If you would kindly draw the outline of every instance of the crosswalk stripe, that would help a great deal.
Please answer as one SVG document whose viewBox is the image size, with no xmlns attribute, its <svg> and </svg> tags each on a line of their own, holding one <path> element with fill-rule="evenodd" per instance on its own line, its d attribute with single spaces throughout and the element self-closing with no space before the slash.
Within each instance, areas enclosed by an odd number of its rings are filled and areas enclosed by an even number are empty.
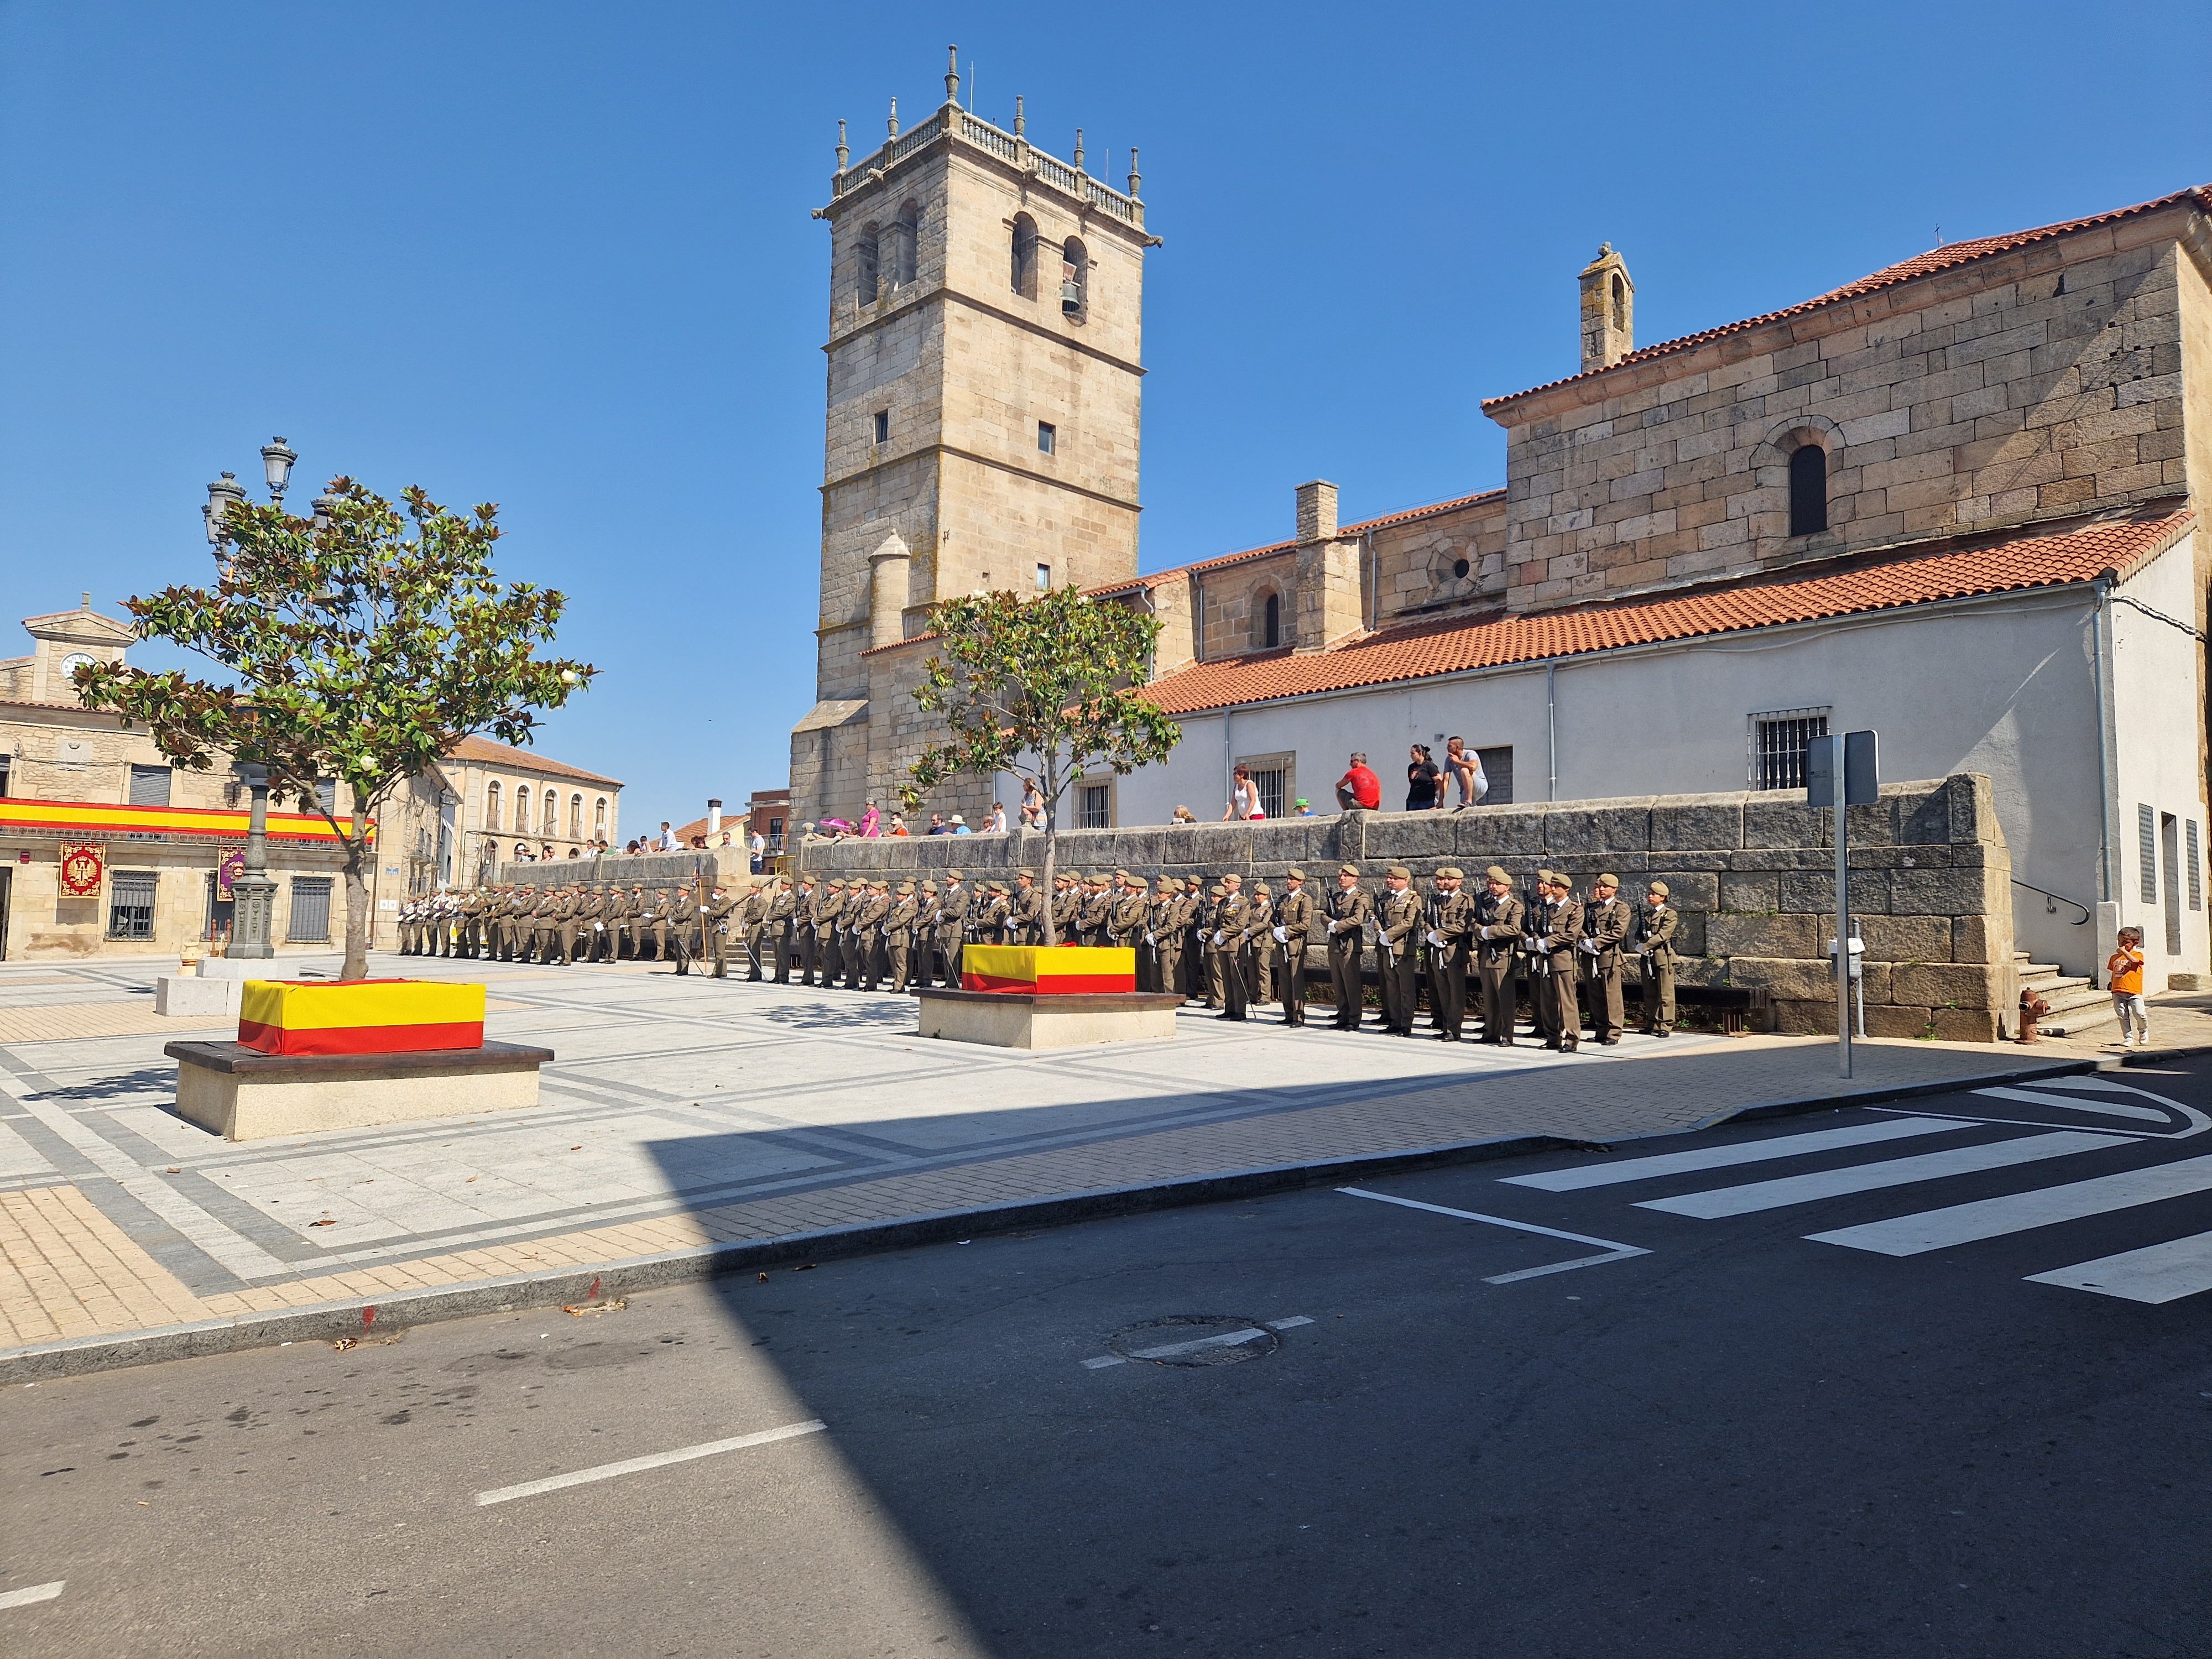
<svg viewBox="0 0 2212 1659">
<path fill-rule="evenodd" d="M 1855 1193 L 2002 1168 L 2109 1147 L 2139 1145 L 2135 1139 L 2086 1132 L 2063 1132 L 2014 1138 L 1982 1145 L 1710 1190 L 1640 1203 L 1643 1207 L 1702 1218 L 1719 1218 Z"/>
<path fill-rule="evenodd" d="M 1567 1191 L 1799 1156 L 1939 1133 L 1983 1127 L 1973 1121 L 1909 1117 L 1808 1133 L 1504 1178 L 1504 1182 L 1551 1191 Z"/>
<path fill-rule="evenodd" d="M 2110 1175 L 1808 1236 L 1813 1240 L 1896 1256 L 1905 1256 L 2018 1232 L 2212 1189 L 2212 1157 L 2205 1157 Z"/>
<path fill-rule="evenodd" d="M 2212 1289 L 2212 1232 L 2203 1233 L 2028 1276 L 2028 1281 L 2076 1289 L 2151 1304 L 2163 1304 Z"/>
<path fill-rule="evenodd" d="M 2054 1099 L 2051 1096 L 2009 1087 L 1984 1087 L 1972 1091 L 1977 1096 L 2073 1110 L 2149 1121 L 2163 1125 L 2171 1121 L 2167 1114 L 2154 1108 L 2098 1100 Z"/>
</svg>

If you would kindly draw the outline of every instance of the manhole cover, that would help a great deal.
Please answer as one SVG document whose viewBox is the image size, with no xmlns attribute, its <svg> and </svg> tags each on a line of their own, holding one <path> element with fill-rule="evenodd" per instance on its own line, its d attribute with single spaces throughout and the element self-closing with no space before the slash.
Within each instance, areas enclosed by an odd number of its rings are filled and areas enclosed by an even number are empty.
<svg viewBox="0 0 2212 1659">
<path fill-rule="evenodd" d="M 1197 1367 L 1231 1364 L 1263 1358 L 1279 1348 L 1281 1339 L 1265 1322 L 1228 1316 L 1179 1315 L 1157 1318 L 1124 1328 L 1109 1338 L 1109 1349 L 1124 1359 L 1162 1364 Z"/>
</svg>

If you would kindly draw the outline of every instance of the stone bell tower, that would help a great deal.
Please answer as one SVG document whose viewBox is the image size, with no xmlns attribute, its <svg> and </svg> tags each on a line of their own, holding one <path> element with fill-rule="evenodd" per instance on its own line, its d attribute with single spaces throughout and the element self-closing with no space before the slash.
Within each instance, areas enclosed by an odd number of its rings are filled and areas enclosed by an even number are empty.
<svg viewBox="0 0 2212 1659">
<path fill-rule="evenodd" d="M 1607 242 L 1602 245 L 1596 258 L 1579 273 L 1582 373 L 1611 367 L 1633 352 L 1633 284 L 1622 258 Z"/>
<path fill-rule="evenodd" d="M 902 643 L 923 630 L 932 602 L 976 590 L 1102 585 L 1136 574 L 1143 257 L 1151 246 L 1132 149 L 1126 193 L 1088 174 L 1081 130 L 1066 162 L 1030 145 L 1021 99 L 1009 133 L 961 106 L 956 54 L 945 76 L 945 100 L 927 119 L 902 131 L 895 100 L 880 147 L 854 161 L 842 122 L 830 204 L 815 213 L 831 228 L 817 704 L 793 731 L 792 823 L 856 815 L 869 799 L 890 811 L 909 759 L 928 738 L 910 695 L 927 651 Z"/>
</svg>

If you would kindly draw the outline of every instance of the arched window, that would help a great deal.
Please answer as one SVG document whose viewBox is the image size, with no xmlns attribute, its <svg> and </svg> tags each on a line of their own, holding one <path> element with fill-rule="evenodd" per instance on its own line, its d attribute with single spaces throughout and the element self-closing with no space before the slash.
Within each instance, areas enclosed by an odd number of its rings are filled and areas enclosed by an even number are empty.
<svg viewBox="0 0 2212 1659">
<path fill-rule="evenodd" d="M 1825 450 L 1819 443 L 1808 441 L 1791 453 L 1789 462 L 1790 495 L 1790 536 L 1797 537 L 1823 532 L 1828 528 L 1826 459 Z"/>
<path fill-rule="evenodd" d="M 557 834 L 559 802 L 557 793 L 549 787 L 543 791 L 542 835 L 550 839 Z"/>
<path fill-rule="evenodd" d="M 879 264 L 877 228 L 872 224 L 863 228 L 856 249 L 855 296 L 857 303 L 863 306 L 873 304 L 878 296 Z"/>
<path fill-rule="evenodd" d="M 1619 331 L 1626 331 L 1627 328 L 1626 291 L 1625 281 L 1620 273 L 1614 272 L 1611 281 L 1612 312 L 1613 328 Z"/>
<path fill-rule="evenodd" d="M 594 839 L 605 839 L 607 831 L 608 803 L 605 798 L 600 797 L 596 799 L 594 819 Z"/>
<path fill-rule="evenodd" d="M 572 795 L 569 805 L 569 839 L 574 841 L 582 839 L 584 797 L 579 793 Z"/>
<path fill-rule="evenodd" d="M 1274 648 L 1281 644 L 1280 614 L 1280 597 L 1277 592 L 1270 592 L 1266 595 L 1261 615 L 1260 643 L 1263 648 Z"/>
<path fill-rule="evenodd" d="M 530 787 L 526 784 L 519 785 L 515 792 L 514 829 L 518 834 L 528 834 L 532 824 L 531 811 L 532 799 Z"/>
<path fill-rule="evenodd" d="M 894 286 L 908 286 L 916 280 L 918 260 L 919 209 L 914 202 L 909 201 L 902 207 L 897 221 L 893 276 Z"/>
<path fill-rule="evenodd" d="M 1036 222 L 1027 213 L 1018 213 L 1012 221 L 1011 280 L 1012 290 L 1027 299 L 1035 300 L 1037 296 L 1038 235 Z"/>
<path fill-rule="evenodd" d="M 499 781 L 492 780 L 487 784 L 485 804 L 485 828 L 496 833 L 503 827 L 501 815 L 501 786 Z"/>
<path fill-rule="evenodd" d="M 1063 245 L 1061 292 L 1061 309 L 1063 315 L 1077 322 L 1083 322 L 1087 313 L 1087 290 L 1090 264 L 1086 249 L 1079 239 L 1070 236 Z"/>
</svg>

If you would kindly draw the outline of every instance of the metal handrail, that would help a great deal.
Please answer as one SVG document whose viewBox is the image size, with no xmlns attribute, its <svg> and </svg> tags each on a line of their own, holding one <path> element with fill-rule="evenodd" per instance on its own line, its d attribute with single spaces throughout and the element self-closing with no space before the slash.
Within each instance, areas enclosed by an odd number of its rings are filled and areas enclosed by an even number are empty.
<svg viewBox="0 0 2212 1659">
<path fill-rule="evenodd" d="M 2077 900 L 2045 890 L 2014 876 L 2011 879 L 2012 884 L 2035 892 L 2051 901 L 2069 904 L 2082 912 L 2080 920 L 2071 924 L 2076 926 L 2087 925 L 2092 919 L 2094 913 L 2090 907 Z M 2045 910 L 2055 913 L 2056 904 L 2047 902 Z"/>
</svg>

